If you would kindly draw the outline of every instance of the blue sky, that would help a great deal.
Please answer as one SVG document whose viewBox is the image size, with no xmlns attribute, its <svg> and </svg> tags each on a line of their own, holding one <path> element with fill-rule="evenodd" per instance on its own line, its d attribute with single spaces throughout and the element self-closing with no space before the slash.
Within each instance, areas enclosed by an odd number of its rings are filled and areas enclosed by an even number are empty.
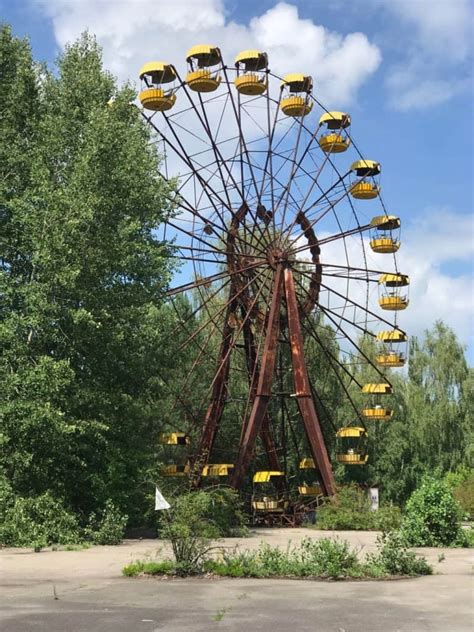
<svg viewBox="0 0 474 632">
<path fill-rule="evenodd" d="M 469 344 L 470 364 L 474 362 L 473 327 L 472 275 L 474 246 L 473 207 L 473 175 L 472 42 L 473 4 L 468 0 L 314 0 L 288 2 L 235 0 L 145 0 L 124 2 L 89 0 L 0 0 L 1 18 L 12 25 L 17 36 L 29 35 L 35 56 L 52 64 L 61 47 L 88 27 L 104 48 L 104 62 L 120 80 L 135 79 L 141 61 L 165 57 L 174 62 L 193 44 L 206 40 L 219 44 L 225 53 L 255 46 L 266 49 L 277 68 L 309 72 L 326 105 L 352 113 L 352 133 L 368 156 L 381 162 L 384 199 L 390 211 L 402 217 L 404 243 L 400 252 L 400 269 L 412 276 L 410 313 L 403 322 L 406 329 L 418 335 L 438 317 L 454 327 L 465 344 Z"/>
</svg>

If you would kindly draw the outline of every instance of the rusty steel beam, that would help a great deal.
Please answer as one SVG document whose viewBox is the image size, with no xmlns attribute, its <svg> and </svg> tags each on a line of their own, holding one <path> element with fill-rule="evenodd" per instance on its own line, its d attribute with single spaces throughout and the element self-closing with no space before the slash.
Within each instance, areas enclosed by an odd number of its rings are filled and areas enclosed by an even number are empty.
<svg viewBox="0 0 474 632">
<path fill-rule="evenodd" d="M 260 432 L 268 407 L 269 400 L 271 396 L 271 386 L 275 369 L 280 323 L 280 310 L 282 294 L 283 276 L 282 264 L 278 264 L 274 275 L 272 299 L 267 324 L 261 367 L 256 392 L 248 422 L 240 447 L 236 465 L 230 483 L 234 488 L 240 489 L 254 451 L 256 439 Z"/>
<path fill-rule="evenodd" d="M 259 368 L 254 336 L 249 322 L 246 322 L 243 332 L 244 334 L 246 359 L 249 383 L 251 401 L 253 402 L 255 395 L 259 378 Z M 271 470 L 280 470 L 281 468 L 274 440 L 270 428 L 270 419 L 266 411 L 260 431 L 260 435 L 267 457 L 269 466 Z M 243 435 L 245 432 L 245 426 L 243 429 Z"/>
<path fill-rule="evenodd" d="M 293 368 L 296 397 L 299 409 L 304 425 L 313 458 L 321 473 L 323 491 L 326 496 L 331 496 L 336 493 L 335 482 L 313 398 L 305 361 L 300 319 L 293 275 L 291 268 L 286 268 L 284 272 L 284 283 L 289 334 Z"/>
<path fill-rule="evenodd" d="M 204 420 L 202 432 L 199 445 L 195 456 L 192 461 L 193 465 L 191 476 L 191 483 L 193 487 L 198 487 L 200 483 L 202 469 L 208 462 L 222 416 L 228 391 L 228 382 L 230 367 L 230 360 L 231 356 L 229 352 L 233 338 L 233 330 L 229 324 L 229 318 L 231 314 L 235 309 L 235 298 L 233 284 L 230 290 L 230 297 L 227 306 L 222 336 L 222 340 L 219 353 L 217 373 L 213 384 L 211 398 Z"/>
</svg>

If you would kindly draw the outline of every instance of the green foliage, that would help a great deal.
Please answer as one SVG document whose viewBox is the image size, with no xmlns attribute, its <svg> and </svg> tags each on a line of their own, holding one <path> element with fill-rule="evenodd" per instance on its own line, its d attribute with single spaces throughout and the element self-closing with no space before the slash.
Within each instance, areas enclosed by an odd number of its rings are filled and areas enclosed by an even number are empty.
<svg viewBox="0 0 474 632">
<path fill-rule="evenodd" d="M 221 549 L 218 556 L 205 556 L 200 567 L 192 572 L 202 572 L 231 577 L 273 577 L 326 578 L 335 579 L 373 577 L 378 578 L 393 575 L 416 575 L 429 574 L 433 571 L 424 558 L 417 557 L 415 553 L 405 550 L 398 535 L 385 535 L 377 539 L 379 549 L 377 553 L 369 556 L 366 561 L 360 561 L 356 550 L 351 549 L 346 541 L 326 538 L 319 540 L 306 538 L 297 546 L 288 545 L 286 550 L 271 546 L 267 543 L 261 543 L 257 551 L 241 550 L 237 547 L 230 551 Z M 159 562 L 142 562 L 138 561 L 125 567 L 122 572 L 128 576 L 143 574 L 190 574 L 178 564 L 169 561 Z"/>
<path fill-rule="evenodd" d="M 409 349 L 409 362 L 408 379 L 397 378 L 396 391 L 397 410 L 395 419 L 377 438 L 377 443 L 374 447 L 374 480 L 383 481 L 385 496 L 397 503 L 404 503 L 410 495 L 421 483 L 424 477 L 438 471 L 442 474 L 448 471 L 453 471 L 460 465 L 468 463 L 472 451 L 474 426 L 472 422 L 474 396 L 472 369 L 468 369 L 463 347 L 457 339 L 454 331 L 439 320 L 425 335 L 422 341 L 412 337 Z"/>
<path fill-rule="evenodd" d="M 201 571 L 208 554 L 213 548 L 211 540 L 224 536 L 245 533 L 244 516 L 241 506 L 241 501 L 234 489 L 217 487 L 206 490 L 187 492 L 171 500 L 171 509 L 162 513 L 160 527 L 160 537 L 170 540 L 177 568 L 180 573 L 187 574 Z"/>
<path fill-rule="evenodd" d="M 105 508 L 98 515 L 91 513 L 87 526 L 83 529 L 77 518 L 70 510 L 66 509 L 63 502 L 56 499 L 47 492 L 41 496 L 25 498 L 10 496 L 5 506 L 0 524 L 0 545 L 16 547 L 31 547 L 38 549 L 51 545 L 66 545 L 65 550 L 78 550 L 89 547 L 91 542 L 95 544 L 121 544 L 128 516 L 123 516 L 110 500 L 106 502 Z"/>
<path fill-rule="evenodd" d="M 474 548 L 474 527 L 470 526 L 470 527 L 464 530 L 463 531 L 462 545 L 470 548 Z"/>
<path fill-rule="evenodd" d="M 206 514 L 207 520 L 218 528 L 220 537 L 245 536 L 248 532 L 246 525 L 247 517 L 243 511 L 243 505 L 241 497 L 236 490 L 228 487 L 217 487 L 206 490 L 206 492 L 210 498 L 209 508 Z"/>
<path fill-rule="evenodd" d="M 158 176 L 159 157 L 137 109 L 128 104 L 135 95 L 128 85 L 120 89 L 102 66 L 101 51 L 92 37 L 85 35 L 65 49 L 53 74 L 33 62 L 28 41 L 14 38 L 7 26 L 0 28 L 0 321 L 0 464 L 16 498 L 41 497 L 45 492 L 62 499 L 81 518 L 101 509 L 109 497 L 129 515 L 131 524 L 142 522 L 148 500 L 143 482 L 153 462 L 153 437 L 161 430 L 157 425 L 157 401 L 163 398 L 164 385 L 156 377 L 174 362 L 172 342 L 167 328 L 174 325 L 161 307 L 162 291 L 170 279 L 171 267 L 168 249 L 156 236 L 156 228 L 172 210 L 173 187 Z M 113 106 L 106 105 L 114 94 Z"/>
<path fill-rule="evenodd" d="M 408 551 L 405 545 L 403 536 L 397 531 L 388 532 L 383 534 L 377 538 L 378 550 L 377 554 L 370 554 L 367 560 L 367 564 L 373 568 L 376 572 L 378 568 L 382 574 L 391 575 L 426 575 L 432 573 L 432 569 L 424 557 L 419 557 L 413 551 Z"/>
<path fill-rule="evenodd" d="M 128 517 L 122 514 L 114 504 L 112 500 L 108 499 L 102 512 L 98 515 L 92 513 L 89 518 L 89 523 L 85 530 L 86 535 L 94 544 L 103 545 L 116 545 L 122 542 Z"/>
<path fill-rule="evenodd" d="M 222 533 L 218 523 L 213 519 L 214 495 L 213 491 L 195 491 L 186 493 L 174 499 L 169 510 L 162 513 L 160 536 L 170 541 L 177 568 L 180 574 L 188 574 L 200 572 L 207 555 L 212 548 L 211 540 L 220 537 Z"/>
<path fill-rule="evenodd" d="M 455 499 L 449 486 L 443 480 L 426 478 L 422 484 L 412 495 L 407 503 L 401 529 L 406 542 L 410 546 L 447 546 L 464 543 L 464 538 L 461 526 L 462 510 Z"/>
<path fill-rule="evenodd" d="M 163 575 L 174 574 L 175 570 L 175 564 L 171 561 L 166 560 L 162 561 L 138 561 L 128 564 L 122 569 L 122 573 L 124 576 L 131 577 L 142 574 L 153 575 Z"/>
<path fill-rule="evenodd" d="M 61 547 L 61 550 L 70 551 L 79 551 L 88 549 L 92 546 L 90 542 L 84 542 L 86 541 L 75 544 L 68 544 L 63 547 Z M 55 546 L 51 546 L 52 550 L 58 550 L 58 549 L 57 545 L 53 545 Z"/>
<path fill-rule="evenodd" d="M 444 479 L 447 484 L 452 490 L 455 498 L 461 507 L 463 513 L 463 517 L 470 518 L 474 518 L 474 469 L 464 466 L 460 466 L 453 472 L 448 472 Z"/>
<path fill-rule="evenodd" d="M 355 485 L 340 487 L 337 496 L 331 499 L 317 511 L 317 520 L 315 528 L 319 529 L 340 530 L 390 530 L 398 527 L 401 520 L 401 513 L 398 507 L 391 505 L 382 506 L 378 511 L 372 511 L 368 497 L 366 492 Z"/>
<path fill-rule="evenodd" d="M 64 508 L 63 504 L 48 493 L 34 498 L 16 498 L 11 506 L 6 510 L 3 521 L 0 525 L 0 544 L 8 546 L 28 546 L 36 548 L 42 548 L 53 543 L 66 544 L 78 542 L 81 538 L 79 525 L 75 516 Z"/>
</svg>

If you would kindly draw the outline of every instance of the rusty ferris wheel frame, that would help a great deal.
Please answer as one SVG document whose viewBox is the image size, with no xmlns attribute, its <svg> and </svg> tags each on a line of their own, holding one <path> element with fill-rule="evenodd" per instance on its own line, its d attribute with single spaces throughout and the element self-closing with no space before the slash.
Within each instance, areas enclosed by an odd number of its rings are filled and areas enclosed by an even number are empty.
<svg viewBox="0 0 474 632">
<path fill-rule="evenodd" d="M 324 344 L 312 315 L 319 312 L 338 335 L 390 385 L 389 380 L 361 348 L 355 337 L 358 332 L 374 337 L 373 324 L 398 328 L 396 323 L 369 308 L 369 287 L 388 271 L 369 268 L 364 237 L 375 226 L 371 220 L 361 220 L 352 191 L 359 183 L 375 183 L 376 170 L 353 170 L 345 155 L 322 149 L 318 138 L 324 123 L 313 120 L 315 111 L 332 115 L 308 89 L 304 92 L 305 115 L 288 117 L 282 110 L 286 82 L 266 68 L 261 72 L 267 85 L 263 95 L 244 96 L 235 87 L 240 65 L 227 66 L 221 58 L 213 76 L 219 78 L 217 89 L 209 92 L 196 91 L 172 66 L 176 82 L 166 98 L 173 98 L 173 109 L 142 113 L 163 156 L 162 178 L 179 177 L 174 202 L 179 212 L 165 222 L 164 239 L 172 242 L 173 256 L 182 262 L 181 275 L 191 279 L 166 291 L 166 295 L 173 303 L 174 297 L 191 292 L 199 295 L 198 305 L 182 325 L 187 337 L 183 346 L 194 345 L 196 356 L 177 398 L 186 407 L 186 391 L 199 364 L 207 355 L 211 339 L 217 334 L 221 339 L 203 418 L 194 419 L 200 428 L 198 444 L 188 456 L 193 486 L 200 485 L 202 467 L 212 462 L 213 450 L 228 399 L 233 360 L 237 353 L 243 353 L 248 390 L 239 422 L 241 435 L 229 484 L 240 490 L 260 439 L 271 470 L 282 470 L 281 451 L 276 444 L 269 409 L 279 350 L 282 344 L 289 345 L 294 393 L 312 459 L 317 466 L 324 496 L 335 494 L 334 477 L 319 418 L 322 401 L 309 374 L 305 358 L 305 338 L 311 338 L 320 348 L 354 409 L 354 416 L 365 425 L 340 373 L 345 373 L 358 383 L 346 364 Z M 375 207 L 371 205 L 371 214 L 388 217 L 378 186 Z M 348 130 L 344 129 L 346 143 L 360 160 L 364 160 Z M 340 258 L 335 262 L 325 261 L 324 251 L 330 244 Z M 357 245 L 359 266 L 351 264 L 351 253 Z M 216 297 L 226 296 L 222 304 L 215 308 Z M 203 320 L 190 331 L 198 313 Z"/>
</svg>

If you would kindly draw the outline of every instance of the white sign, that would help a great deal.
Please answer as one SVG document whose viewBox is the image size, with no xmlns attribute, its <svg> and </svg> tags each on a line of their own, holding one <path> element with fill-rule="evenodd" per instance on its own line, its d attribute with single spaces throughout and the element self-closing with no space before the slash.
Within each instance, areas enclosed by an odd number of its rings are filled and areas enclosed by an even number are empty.
<svg viewBox="0 0 474 632">
<path fill-rule="evenodd" d="M 372 487 L 374 488 L 370 488 L 369 493 L 371 506 L 371 510 L 376 512 L 379 508 L 379 491 L 377 487 Z"/>
<path fill-rule="evenodd" d="M 158 487 L 155 486 L 155 511 L 169 509 L 170 505 L 165 499 L 158 488 Z"/>
</svg>

